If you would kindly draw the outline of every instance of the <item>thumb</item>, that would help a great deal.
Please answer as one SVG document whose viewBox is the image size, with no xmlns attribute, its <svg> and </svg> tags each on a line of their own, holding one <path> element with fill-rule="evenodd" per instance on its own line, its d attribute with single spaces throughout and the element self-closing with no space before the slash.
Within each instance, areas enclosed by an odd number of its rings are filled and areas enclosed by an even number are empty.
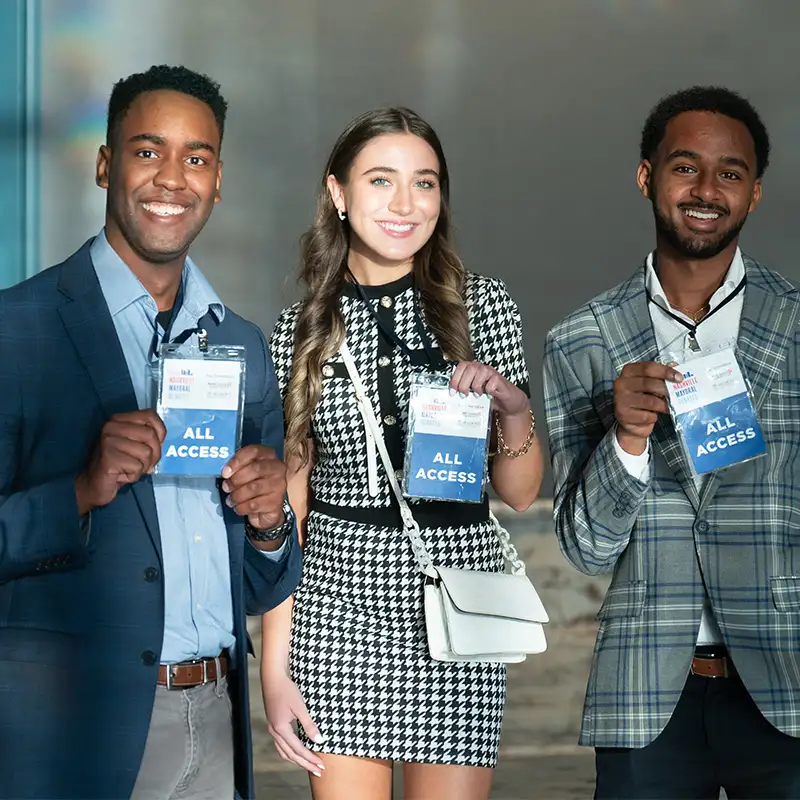
<svg viewBox="0 0 800 800">
<path fill-rule="evenodd" d="M 308 738 L 312 741 L 318 744 L 324 742 L 325 738 L 311 717 L 302 699 L 298 699 L 298 703 L 294 709 L 296 719 L 303 729 Z"/>
</svg>

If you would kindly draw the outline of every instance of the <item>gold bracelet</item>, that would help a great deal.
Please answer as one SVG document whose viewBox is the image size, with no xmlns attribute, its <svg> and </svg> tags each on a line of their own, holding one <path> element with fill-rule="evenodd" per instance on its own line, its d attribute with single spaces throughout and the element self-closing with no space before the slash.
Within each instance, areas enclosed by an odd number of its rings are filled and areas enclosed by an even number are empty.
<svg viewBox="0 0 800 800">
<path fill-rule="evenodd" d="M 505 442 L 500 421 L 499 414 L 495 411 L 495 420 L 497 432 L 497 441 L 498 451 L 509 458 L 515 459 L 527 453 L 532 445 L 534 440 L 536 427 L 536 423 L 533 411 L 529 409 L 531 424 L 526 439 L 520 448 L 513 450 L 508 447 Z"/>
</svg>

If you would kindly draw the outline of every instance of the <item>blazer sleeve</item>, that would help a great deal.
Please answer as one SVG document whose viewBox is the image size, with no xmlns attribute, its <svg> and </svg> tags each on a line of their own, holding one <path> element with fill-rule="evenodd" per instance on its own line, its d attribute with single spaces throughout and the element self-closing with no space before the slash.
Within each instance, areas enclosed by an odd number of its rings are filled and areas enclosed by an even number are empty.
<svg viewBox="0 0 800 800">
<path fill-rule="evenodd" d="M 543 370 L 546 415 L 554 480 L 554 519 L 559 545 L 564 555 L 579 571 L 592 575 L 611 571 L 628 544 L 642 503 L 648 491 L 648 486 L 631 475 L 617 454 L 614 445 L 615 427 L 607 430 L 592 400 L 592 394 L 581 382 L 573 366 L 578 360 L 589 363 L 585 348 L 569 357 L 552 332 L 547 337 Z"/>
<path fill-rule="evenodd" d="M 244 594 L 246 613 L 253 615 L 260 615 L 280 604 L 294 592 L 300 577 L 302 556 L 296 526 L 293 522 L 286 544 L 286 549 L 281 560 L 268 559 L 255 547 L 244 547 Z M 270 353 L 262 333 L 258 330 L 259 339 L 266 365 L 266 390 L 261 432 L 261 444 L 274 448 L 279 457 L 283 458 L 283 420 L 282 405 L 276 377 Z"/>
<path fill-rule="evenodd" d="M 36 486 L 21 488 L 17 485 L 17 469 L 22 457 L 21 438 L 24 423 L 21 380 L 17 364 L 18 344 L 11 335 L 6 312 L 0 299 L 0 582 L 7 582 L 18 578 L 80 568 L 88 561 L 87 527 L 79 518 L 73 476 L 69 475 Z"/>
</svg>

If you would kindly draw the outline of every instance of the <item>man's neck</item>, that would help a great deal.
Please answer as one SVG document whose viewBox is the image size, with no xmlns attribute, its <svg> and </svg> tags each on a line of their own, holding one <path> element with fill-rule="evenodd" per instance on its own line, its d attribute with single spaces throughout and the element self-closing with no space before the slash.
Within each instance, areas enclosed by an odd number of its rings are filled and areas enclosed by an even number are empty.
<svg viewBox="0 0 800 800">
<path fill-rule="evenodd" d="M 702 309 L 707 304 L 714 293 L 721 287 L 736 252 L 737 243 L 734 242 L 723 251 L 709 259 L 693 259 L 677 254 L 669 247 L 658 245 L 654 258 L 654 266 L 666 298 L 672 307 L 691 312 Z"/>
<path fill-rule="evenodd" d="M 156 303 L 158 311 L 172 310 L 181 282 L 183 269 L 186 258 L 186 253 L 168 262 L 153 263 L 146 260 L 133 250 L 123 236 L 106 227 L 106 237 L 110 245 L 125 264 L 138 279 Z"/>
</svg>

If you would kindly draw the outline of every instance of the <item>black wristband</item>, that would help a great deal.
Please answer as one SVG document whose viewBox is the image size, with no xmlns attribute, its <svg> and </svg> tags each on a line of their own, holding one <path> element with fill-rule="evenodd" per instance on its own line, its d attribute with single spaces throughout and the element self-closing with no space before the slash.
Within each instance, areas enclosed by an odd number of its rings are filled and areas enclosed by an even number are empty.
<svg viewBox="0 0 800 800">
<path fill-rule="evenodd" d="M 285 519 L 282 523 L 266 530 L 261 530 L 253 526 L 250 522 L 248 518 L 245 518 L 244 525 L 246 534 L 251 540 L 261 542 L 272 542 L 288 535 L 292 529 L 294 518 L 290 506 L 285 502 L 283 508 Z"/>
</svg>

